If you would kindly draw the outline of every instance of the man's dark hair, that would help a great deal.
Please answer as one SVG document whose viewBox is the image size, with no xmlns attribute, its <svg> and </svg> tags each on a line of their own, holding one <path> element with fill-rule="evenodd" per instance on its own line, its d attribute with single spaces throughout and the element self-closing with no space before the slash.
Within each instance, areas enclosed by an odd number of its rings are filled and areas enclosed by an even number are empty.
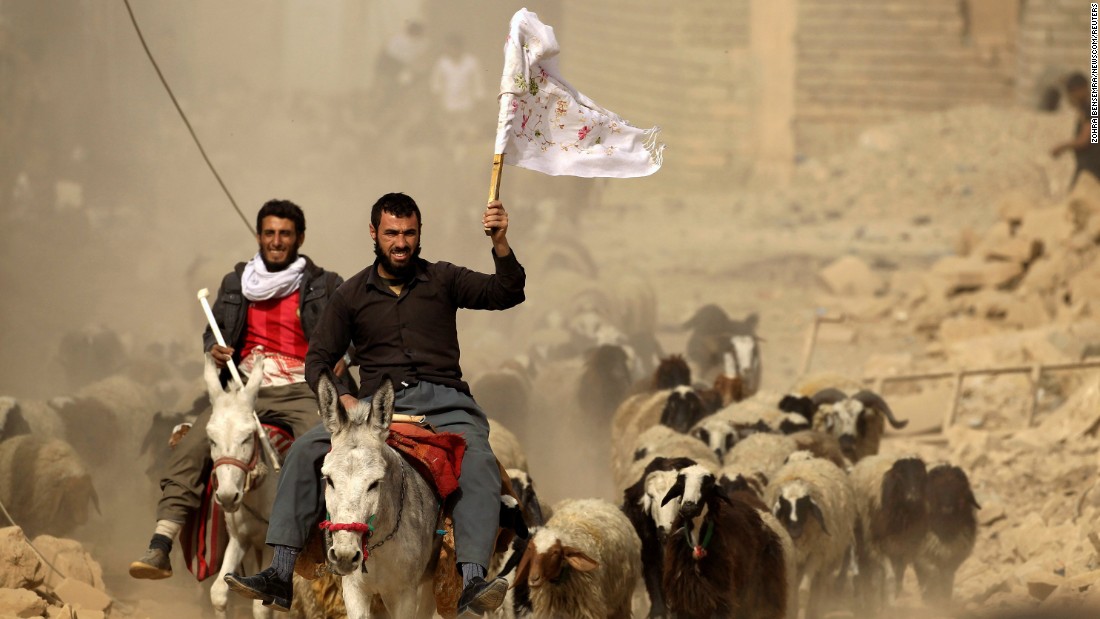
<svg viewBox="0 0 1100 619">
<path fill-rule="evenodd" d="M 265 203 L 261 208 L 257 215 L 256 222 L 256 234 L 262 234 L 262 223 L 264 218 L 268 216 L 273 216 L 294 221 L 297 235 L 302 235 L 306 229 L 304 213 L 300 207 L 291 201 L 273 199 Z"/>
<path fill-rule="evenodd" d="M 1074 72 L 1067 77 L 1065 83 L 1066 90 L 1073 90 L 1081 88 L 1087 88 L 1089 84 L 1088 78 L 1081 72 Z"/>
<path fill-rule="evenodd" d="M 385 194 L 376 201 L 371 210 L 371 225 L 377 230 L 380 224 L 382 212 L 386 212 L 398 218 L 402 218 L 415 215 L 419 226 L 423 224 L 420 211 L 414 200 L 406 194 L 397 192 Z"/>
</svg>

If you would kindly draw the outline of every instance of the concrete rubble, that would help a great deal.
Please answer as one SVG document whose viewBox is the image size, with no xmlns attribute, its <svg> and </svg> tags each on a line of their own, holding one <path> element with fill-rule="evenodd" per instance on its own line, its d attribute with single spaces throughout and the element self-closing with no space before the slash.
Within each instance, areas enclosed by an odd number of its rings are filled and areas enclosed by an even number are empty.
<svg viewBox="0 0 1100 619">
<path fill-rule="evenodd" d="M 919 452 L 928 462 L 948 460 L 966 470 L 979 503 L 980 534 L 973 554 L 958 571 L 953 605 L 957 616 L 978 617 L 999 610 L 1027 608 L 1078 608 L 1100 603 L 1100 488 L 1096 488 L 1100 449 L 1100 368 L 1045 370 L 1034 387 L 1030 378 L 1035 367 L 1100 360 L 1100 182 L 1082 174 L 1073 193 L 1052 205 L 1011 193 L 999 201 L 998 220 L 984 232 L 961 233 L 958 255 L 943 256 L 924 269 L 899 269 L 887 275 L 879 272 L 862 287 L 843 283 L 857 271 L 853 261 L 835 263 L 818 273 L 835 300 L 845 291 L 848 298 L 829 307 L 868 308 L 887 298 L 894 304 L 884 311 L 848 313 L 850 329 L 872 332 L 886 324 L 894 336 L 904 335 L 922 343 L 918 353 L 884 353 L 866 359 L 864 376 L 894 376 L 935 371 L 1016 368 L 1017 372 L 969 375 L 963 383 L 952 425 L 944 429 L 945 413 L 951 405 L 950 381 L 885 383 L 884 395 L 914 426 L 884 442 L 883 452 Z M 910 600 L 919 600 L 915 578 L 910 574 L 905 588 Z"/>
<path fill-rule="evenodd" d="M 142 615 L 134 615 L 116 606 L 106 590 L 101 566 L 77 541 L 44 535 L 28 541 L 19 527 L 0 527 L 0 619 L 11 617 L 61 619 L 149 619 Z M 35 549 L 46 558 L 44 562 Z"/>
</svg>

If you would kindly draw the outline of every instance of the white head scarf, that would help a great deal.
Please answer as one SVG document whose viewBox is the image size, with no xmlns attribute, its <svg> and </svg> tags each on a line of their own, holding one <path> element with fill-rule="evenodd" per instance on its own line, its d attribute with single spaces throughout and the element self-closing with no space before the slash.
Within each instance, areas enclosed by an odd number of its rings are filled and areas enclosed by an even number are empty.
<svg viewBox="0 0 1100 619">
<path fill-rule="evenodd" d="M 285 297 L 298 289 L 302 281 L 306 264 L 305 258 L 300 256 L 285 269 L 275 272 L 270 272 L 264 263 L 259 252 L 246 264 L 242 276 L 242 290 L 246 299 L 252 302 Z"/>
</svg>

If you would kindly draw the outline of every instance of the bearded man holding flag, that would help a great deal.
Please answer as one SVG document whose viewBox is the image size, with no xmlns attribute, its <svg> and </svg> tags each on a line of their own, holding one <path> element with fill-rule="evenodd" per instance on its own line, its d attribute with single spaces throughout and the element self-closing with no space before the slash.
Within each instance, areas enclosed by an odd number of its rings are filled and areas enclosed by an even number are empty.
<svg viewBox="0 0 1100 619">
<path fill-rule="evenodd" d="M 459 616 L 479 616 L 501 606 L 507 586 L 503 578 L 485 580 L 499 523 L 501 478 L 488 441 L 488 421 L 462 379 L 455 314 L 459 308 L 504 310 L 524 301 L 525 273 L 507 240 L 508 214 L 497 197 L 503 162 L 549 174 L 594 177 L 628 177 L 649 175 L 661 166 L 662 147 L 655 142 L 657 128 L 643 132 L 579 93 L 561 79 L 556 68 L 557 43 L 551 30 L 524 8 L 513 17 L 506 46 L 490 198 L 481 221 L 491 240 L 495 274 L 482 274 L 444 262 L 430 262 L 419 257 L 422 218 L 418 204 L 402 192 L 383 195 L 372 208 L 370 234 L 375 243 L 376 261 L 338 288 L 310 342 L 306 362 L 307 382 L 316 390 L 320 374 L 353 345 L 352 364 L 361 367 L 359 394 L 340 392 L 341 404 L 348 409 L 371 397 L 386 374 L 396 383 L 395 407 L 422 415 L 438 430 L 461 434 L 467 440 L 459 478 L 460 495 L 454 506 L 455 552 L 464 587 L 457 608 Z M 295 442 L 284 466 L 270 522 L 267 543 L 276 549 L 271 566 L 253 577 L 227 574 L 226 580 L 234 591 L 286 611 L 292 600 L 291 580 L 295 559 L 324 510 L 318 471 L 331 442 L 326 429 L 320 425 Z"/>
</svg>

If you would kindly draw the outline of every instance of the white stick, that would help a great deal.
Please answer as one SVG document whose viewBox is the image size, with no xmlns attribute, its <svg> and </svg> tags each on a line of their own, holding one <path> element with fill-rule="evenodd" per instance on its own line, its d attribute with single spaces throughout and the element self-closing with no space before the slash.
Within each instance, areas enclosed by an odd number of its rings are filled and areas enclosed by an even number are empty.
<svg viewBox="0 0 1100 619">
<path fill-rule="evenodd" d="M 209 291 L 206 287 L 198 291 L 197 296 L 202 306 L 210 327 L 218 344 L 223 347 L 227 347 L 220 329 L 217 324 L 208 301 Z M 272 463 L 274 471 L 278 473 L 281 468 L 275 451 L 267 433 L 254 410 L 252 415 L 264 449 Z M 238 387 L 243 390 L 244 385 L 234 361 L 231 357 L 227 362 L 228 368 Z"/>
<path fill-rule="evenodd" d="M 202 306 L 208 322 L 219 346 L 227 347 L 224 339 L 217 324 L 210 305 L 208 301 L 209 292 L 207 288 L 203 288 L 198 291 L 197 296 Z M 228 368 L 238 387 L 243 389 L 244 385 L 234 361 L 231 357 L 227 362 Z"/>
</svg>

